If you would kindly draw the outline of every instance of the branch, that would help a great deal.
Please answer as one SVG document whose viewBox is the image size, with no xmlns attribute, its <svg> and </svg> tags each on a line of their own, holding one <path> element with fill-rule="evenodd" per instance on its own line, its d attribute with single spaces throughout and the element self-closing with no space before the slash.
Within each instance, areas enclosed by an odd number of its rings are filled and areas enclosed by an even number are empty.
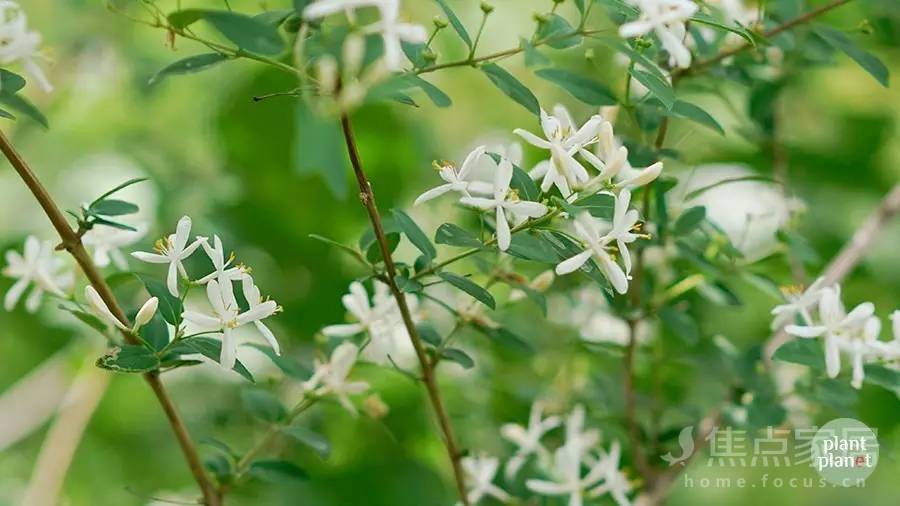
<svg viewBox="0 0 900 506">
<path fill-rule="evenodd" d="M 764 38 L 770 38 L 793 28 L 799 25 L 804 24 L 834 9 L 852 1 L 853 0 L 833 0 L 833 1 L 787 21 L 766 31 L 761 34 Z M 699 61 L 690 67 L 673 72 L 672 76 L 674 78 L 692 74 L 696 71 L 715 64 L 734 55 L 755 46 L 748 42 L 744 43 L 723 51 L 715 56 L 708 59 Z"/>
<path fill-rule="evenodd" d="M 900 182 L 888 192 L 879 205 L 827 266 L 824 272 L 825 286 L 831 285 L 841 282 L 859 263 L 879 235 L 879 233 L 888 222 L 900 212 Z M 777 332 L 764 346 L 764 358 L 768 363 L 776 350 L 781 346 L 793 338 L 782 329 Z"/>
<path fill-rule="evenodd" d="M 127 327 L 132 327 L 127 317 L 115 298 L 109 286 L 87 252 L 77 232 L 73 230 L 49 193 L 4 134 L 0 131 L 0 149 L 38 202 L 56 230 L 62 242 L 61 247 L 69 252 L 115 317 Z M 159 378 L 158 372 L 153 371 L 143 376 L 154 392 L 164 411 L 176 437 L 193 476 L 201 490 L 205 503 L 209 506 L 219 506 L 221 501 L 201 462 L 195 446 L 187 430 Z M 130 344 L 141 344 L 131 333 L 123 332 L 124 340 Z"/>
<path fill-rule="evenodd" d="M 465 480 L 460 461 L 462 455 L 458 447 L 437 383 L 433 367 L 413 321 L 405 296 L 396 283 L 396 270 L 370 182 L 362 167 L 349 116 L 345 113 L 341 117 L 341 125 L 349 156 L 359 187 L 359 197 L 367 211 L 385 264 L 387 285 L 396 301 L 422 370 L 422 379 L 425 384 L 429 398 L 439 423 L 448 455 L 452 465 L 457 490 L 464 506 L 469 506 L 466 490 Z"/>
</svg>

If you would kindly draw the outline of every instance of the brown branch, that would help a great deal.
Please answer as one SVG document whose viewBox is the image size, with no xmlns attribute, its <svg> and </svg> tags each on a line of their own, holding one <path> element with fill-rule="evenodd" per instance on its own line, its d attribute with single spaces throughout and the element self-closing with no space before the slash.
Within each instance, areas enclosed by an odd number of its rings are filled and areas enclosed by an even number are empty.
<svg viewBox="0 0 900 506">
<path fill-rule="evenodd" d="M 422 378 L 439 424 L 454 473 L 456 487 L 463 505 L 469 506 L 466 490 L 465 480 L 460 461 L 462 455 L 458 447 L 437 383 L 434 370 L 416 328 L 404 294 L 399 288 L 396 282 L 396 269 L 386 237 L 371 185 L 363 169 L 349 117 L 345 113 L 341 118 L 341 124 L 349 156 L 359 187 L 359 198 L 366 209 L 374 231 L 376 240 L 379 246 L 386 269 L 386 280 L 390 290 L 397 303 L 422 370 Z"/>
<path fill-rule="evenodd" d="M 627 321 L 629 328 L 629 340 L 625 349 L 623 379 L 624 403 L 625 415 L 632 458 L 636 468 L 646 482 L 654 482 L 654 473 L 646 458 L 639 425 L 637 419 L 637 406 L 636 391 L 634 383 L 634 362 L 637 340 L 636 328 L 638 320 L 630 317 Z"/>
<path fill-rule="evenodd" d="M 77 232 L 73 230 L 49 193 L 4 134 L 0 131 L 0 149 L 39 203 L 60 237 L 62 248 L 69 252 L 115 317 L 128 327 L 132 326 L 109 286 L 87 252 Z M 159 377 L 156 371 L 143 375 L 155 394 L 163 409 L 182 450 L 185 459 L 195 480 L 200 488 L 207 506 L 219 506 L 222 502 L 203 467 L 195 446 L 186 427 L 178 414 Z M 124 340 L 130 344 L 141 344 L 131 333 L 123 332 Z"/>
<path fill-rule="evenodd" d="M 888 192 L 879 205 L 827 266 L 823 274 L 826 286 L 840 282 L 856 267 L 875 240 L 879 237 L 879 233 L 888 222 L 900 212 L 900 182 Z M 793 338 L 781 328 L 764 346 L 764 358 L 769 361 L 776 350 L 781 346 Z"/>
<path fill-rule="evenodd" d="M 833 0 L 833 1 L 806 13 L 791 19 L 762 33 L 762 38 L 770 38 L 793 28 L 799 25 L 804 24 L 836 8 L 848 3 L 853 0 Z M 699 61 L 687 68 L 678 70 L 672 73 L 673 78 L 688 75 L 706 67 L 710 66 L 741 52 L 755 46 L 749 42 L 743 42 L 743 43 L 729 49 L 722 51 L 715 56 L 708 59 Z"/>
</svg>

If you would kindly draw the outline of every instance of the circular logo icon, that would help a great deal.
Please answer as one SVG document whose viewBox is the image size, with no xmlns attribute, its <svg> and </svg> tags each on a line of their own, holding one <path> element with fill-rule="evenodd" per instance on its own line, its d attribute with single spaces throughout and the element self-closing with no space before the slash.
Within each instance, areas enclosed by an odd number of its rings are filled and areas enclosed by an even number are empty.
<svg viewBox="0 0 900 506">
<path fill-rule="evenodd" d="M 841 418 L 830 421 L 817 431 L 811 443 L 811 464 L 825 480 L 835 485 L 845 487 L 862 486 L 877 465 L 879 449 L 878 441 L 874 432 L 862 422 L 849 418 Z"/>
</svg>

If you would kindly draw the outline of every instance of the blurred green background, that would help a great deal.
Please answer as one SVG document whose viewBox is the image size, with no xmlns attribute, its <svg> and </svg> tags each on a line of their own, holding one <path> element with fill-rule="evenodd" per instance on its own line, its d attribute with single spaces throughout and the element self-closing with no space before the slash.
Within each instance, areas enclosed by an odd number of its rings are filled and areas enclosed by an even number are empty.
<svg viewBox="0 0 900 506">
<path fill-rule="evenodd" d="M 27 120 L 2 125 L 62 205 L 71 208 L 127 178 L 144 173 L 153 180 L 135 193 L 151 207 L 143 211 L 151 230 L 141 247 L 170 230 L 183 213 L 195 218 L 195 233 L 217 234 L 253 269 L 258 284 L 286 309 L 271 325 L 287 353 L 310 365 L 319 343 L 314 336 L 323 325 L 344 321 L 340 297 L 360 269 L 337 251 L 309 238 L 314 233 L 353 244 L 368 225 L 351 189 L 343 200 L 336 199 L 321 180 L 296 170 L 296 104 L 290 97 L 254 102 L 250 97 L 293 87 L 288 77 L 250 62 L 234 61 L 196 75 L 173 78 L 150 88 L 147 80 L 168 62 L 200 51 L 195 44 L 178 39 L 174 53 L 166 45 L 165 34 L 109 12 L 99 0 L 47 0 L 25 4 L 31 26 L 41 32 L 54 61 L 49 75 L 57 90 L 47 95 L 34 88 L 28 93 L 51 120 L 48 132 Z M 806 69 L 793 79 L 782 100 L 781 134 L 793 193 L 806 204 L 800 230 L 825 264 L 900 177 L 900 90 L 883 88 L 844 56 L 833 64 Z M 324 404 L 304 416 L 302 423 L 327 435 L 335 449 L 328 461 L 286 441 L 276 450 L 308 471 L 309 482 L 253 483 L 235 493 L 234 504 L 415 506 L 451 504 L 453 496 L 444 455 L 421 389 L 399 374 L 364 365 L 360 371 L 391 409 L 386 418 L 350 417 L 336 405 Z M 527 301 L 495 316 L 520 332 L 541 353 L 530 356 L 496 348 L 474 333 L 465 332 L 459 342 L 476 357 L 477 367 L 467 372 L 448 365 L 441 378 L 457 433 L 465 447 L 507 457 L 511 449 L 497 437 L 500 423 L 525 421 L 533 397 L 551 398 L 562 412 L 578 401 L 588 405 L 592 423 L 603 428 L 606 442 L 621 437 L 620 354 L 583 345 L 573 327 L 546 323 Z M 405 206 L 437 180 L 430 166 L 433 159 L 460 160 L 475 143 L 509 143 L 513 128 L 538 129 L 535 118 L 500 94 L 478 71 L 459 69 L 427 76 L 453 98 L 452 108 L 438 109 L 421 99 L 419 109 L 393 104 L 368 106 L 354 115 L 361 153 L 382 210 Z M 153 497 L 191 496 L 193 484 L 154 398 L 139 378 L 117 374 L 88 425 L 64 485 L 64 505 L 144 505 Z M 707 489 L 677 487 L 670 504 L 896 505 L 900 412 L 897 397 L 868 385 L 851 402 L 855 415 L 878 430 L 884 446 L 881 463 L 864 490 L 823 488 Z M 686 121 L 674 121 L 669 143 L 683 158 L 665 166 L 668 174 L 688 171 L 697 164 L 740 162 L 765 175 L 773 172 L 770 152 L 740 134 L 748 129 L 746 87 L 716 79 L 722 99 L 697 86 L 685 86 L 683 96 L 703 106 L 727 128 L 725 137 Z M 46 300 L 40 315 L 0 311 L 0 392 L 5 391 L 49 358 L 62 352 L 66 375 L 74 376 L 103 345 Z M 240 379 L 206 366 L 164 377 L 193 434 L 227 440 L 240 451 L 263 431 L 240 407 Z M 847 304 L 873 300 L 882 318 L 897 307 L 900 288 L 900 223 L 891 223 L 844 286 Z M 704 362 L 703 351 L 671 349 L 663 376 L 681 405 L 662 415 L 672 427 L 686 424 L 715 398 L 716 385 L 728 372 Z M 721 334 L 743 350 L 768 338 L 769 310 L 776 300 L 742 285 L 743 306 L 709 308 L 700 324 L 705 336 Z M 856 2 L 825 18 L 834 27 L 851 30 L 866 18 L 876 27 L 875 35 L 853 37 L 880 57 L 897 76 L 900 71 L 900 19 L 895 1 Z M 48 223 L 7 165 L 0 169 L 0 247 L 19 249 L 27 233 L 52 238 Z M 0 450 L 0 504 L 16 504 L 26 485 L 49 424 Z M 509 48 L 532 29 L 531 13 L 548 10 L 550 1 L 496 0 L 498 13 L 484 34 L 483 52 Z M 587 40 L 585 46 L 548 55 L 621 90 L 624 71 L 603 46 Z M 502 64 L 532 88 L 542 104 L 565 103 L 580 120 L 595 112 L 527 71 L 518 57 Z M 298 387 L 251 350 L 240 351 L 260 383 L 270 384 L 288 402 L 298 397 Z M 443 200 L 412 213 L 429 235 L 454 209 Z M 404 13 L 424 24 L 439 12 L 432 2 L 407 0 Z M 289 6 L 287 0 L 235 1 L 230 4 L 244 13 Z M 766 259 L 761 268 L 780 282 L 790 283 L 789 270 L 781 258 Z M 476 1 L 451 1 L 465 23 L 475 26 L 479 18 Z M 438 39 L 443 59 L 462 56 L 464 49 L 447 32 Z M 797 470 L 739 469 L 721 473 L 755 480 L 763 472 L 796 477 Z M 811 413 L 818 423 L 840 413 L 826 406 Z M 705 469 L 700 458 L 692 477 L 719 471 Z M 609 23 L 599 8 L 592 23 Z M 587 47 L 595 48 L 593 62 L 582 58 Z M 569 16 L 574 8 L 566 2 L 559 12 Z M 25 405 L 3 405 L 25 415 Z M 0 292 L 12 284 L 2 278 Z M 526 151 L 530 163 L 539 153 Z"/>
</svg>

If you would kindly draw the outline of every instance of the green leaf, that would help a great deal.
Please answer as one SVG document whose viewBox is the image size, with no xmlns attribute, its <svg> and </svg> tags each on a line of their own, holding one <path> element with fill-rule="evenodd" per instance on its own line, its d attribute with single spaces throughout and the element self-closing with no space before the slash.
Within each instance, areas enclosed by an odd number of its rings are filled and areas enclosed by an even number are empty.
<svg viewBox="0 0 900 506">
<path fill-rule="evenodd" d="M 254 53 L 266 55 L 277 55 L 284 50 L 285 44 L 278 31 L 277 27 L 255 18 L 237 12 L 205 9 L 185 9 L 168 15 L 169 22 L 176 28 L 184 28 L 201 19 L 209 23 L 225 37 L 240 48 Z"/>
<path fill-rule="evenodd" d="M 417 332 L 420 338 L 427 343 L 434 347 L 440 346 L 442 339 L 438 333 L 431 325 L 425 324 L 420 324 L 416 326 Z"/>
<path fill-rule="evenodd" d="M 709 114 L 699 107 L 693 104 L 679 100 L 676 100 L 671 109 L 663 113 L 669 116 L 675 116 L 691 120 L 709 128 L 724 136 L 725 132 L 721 125 Z"/>
<path fill-rule="evenodd" d="M 540 106 L 537 99 L 530 90 L 514 77 L 501 67 L 493 63 L 482 65 L 481 69 L 498 89 L 531 112 L 536 115 L 540 115 Z"/>
<path fill-rule="evenodd" d="M 380 245 L 377 241 L 373 241 L 369 246 L 366 252 L 366 257 L 368 261 L 374 264 L 383 261 L 383 257 Z M 385 239 L 387 241 L 389 253 L 392 254 L 396 249 L 399 244 L 401 236 L 398 232 L 386 233 Z"/>
<path fill-rule="evenodd" d="M 282 372 L 291 377 L 299 379 L 307 379 L 311 373 L 309 369 L 290 357 L 283 355 L 277 355 L 272 348 L 267 345 L 256 343 L 248 343 L 244 345 L 255 349 L 270 359 Z"/>
<path fill-rule="evenodd" d="M 453 11 L 446 2 L 445 0 L 435 0 L 443 11 L 452 27 L 470 50 L 473 48 L 473 43 L 465 27 Z"/>
<path fill-rule="evenodd" d="M 746 29 L 738 26 L 733 26 L 720 22 L 707 14 L 702 12 L 698 12 L 689 20 L 697 23 L 709 26 L 724 31 L 734 33 L 742 37 L 750 44 L 755 47 L 757 44 L 756 38 Z"/>
<path fill-rule="evenodd" d="M 413 84 L 421 89 L 435 106 L 443 108 L 449 107 L 452 103 L 451 98 L 443 91 L 435 85 L 420 77 L 413 74 L 409 76 L 412 80 Z"/>
<path fill-rule="evenodd" d="M 804 365 L 819 371 L 824 370 L 825 364 L 824 352 L 821 343 L 816 339 L 795 338 L 787 342 L 777 349 L 773 355 L 773 359 Z"/>
<path fill-rule="evenodd" d="M 309 476 L 302 468 L 288 461 L 280 460 L 257 460 L 252 463 L 248 469 L 248 474 L 257 478 L 275 483 L 282 483 L 286 478 L 291 479 L 306 480 Z"/>
<path fill-rule="evenodd" d="M 542 236 L 537 235 L 524 231 L 512 235 L 510 246 L 506 253 L 527 260 L 551 264 L 557 263 L 560 259 L 553 247 L 544 240 Z"/>
<path fill-rule="evenodd" d="M 651 73 L 634 68 L 630 68 L 629 72 L 634 78 L 648 89 L 651 95 L 660 100 L 667 109 L 671 109 L 676 100 L 675 91 L 667 81 L 658 77 Z"/>
<path fill-rule="evenodd" d="M 92 220 L 92 224 L 99 225 L 108 226 L 113 228 L 135 232 L 137 231 L 137 229 L 129 225 L 112 221 L 95 215 Z"/>
<path fill-rule="evenodd" d="M 614 213 L 615 203 L 615 197 L 609 194 L 599 193 L 580 200 L 578 203 L 579 208 L 587 210 L 592 216 L 611 221 Z"/>
<path fill-rule="evenodd" d="M 310 106 L 305 100 L 298 100 L 297 111 L 296 136 L 294 146 L 294 154 L 295 166 L 301 174 L 315 174 L 321 177 L 334 196 L 339 199 L 343 199 L 347 192 L 347 179 L 348 167 L 343 136 L 340 126 L 336 120 L 321 118 Z"/>
<path fill-rule="evenodd" d="M 161 351 L 170 343 L 170 334 L 168 326 L 158 311 L 148 324 L 144 325 L 140 330 L 140 336 L 143 341 L 156 351 Z"/>
<path fill-rule="evenodd" d="M 505 327 L 495 328 L 479 326 L 476 328 L 497 344 L 505 348 L 513 349 L 521 352 L 530 353 L 534 351 L 532 346 L 522 338 Z"/>
<path fill-rule="evenodd" d="M 470 369 L 474 367 L 475 363 L 471 357 L 462 350 L 455 348 L 448 348 L 442 352 L 442 358 L 458 364 L 465 369 Z"/>
<path fill-rule="evenodd" d="M 448 272 L 440 272 L 438 276 L 455 287 L 463 291 L 490 308 L 495 309 L 496 304 L 492 295 L 484 288 L 467 278 Z"/>
<path fill-rule="evenodd" d="M 816 25 L 813 30 L 817 35 L 834 48 L 843 52 L 852 59 L 882 85 L 887 88 L 889 85 L 889 69 L 876 56 L 860 48 L 846 35 L 840 31 L 831 27 L 824 25 Z"/>
<path fill-rule="evenodd" d="M 241 392 L 241 399 L 245 409 L 252 413 L 256 417 L 263 421 L 273 423 L 280 421 L 287 415 L 287 411 L 279 399 L 269 392 L 264 390 L 256 389 L 246 389 Z"/>
<path fill-rule="evenodd" d="M 648 72 L 657 78 L 664 81 L 666 80 L 666 76 L 657 64 L 644 55 L 633 48 L 627 43 L 618 38 L 607 37 L 597 39 L 603 44 L 629 57 L 629 58 L 640 70 Z"/>
<path fill-rule="evenodd" d="M 149 180 L 147 178 L 133 178 L 124 182 L 109 190 L 97 198 L 91 203 L 89 207 L 106 198 L 128 187 L 141 182 Z"/>
<path fill-rule="evenodd" d="M 105 199 L 92 203 L 88 209 L 91 214 L 106 216 L 119 216 L 133 214 L 139 212 L 139 207 L 133 203 L 121 200 L 113 199 Z"/>
<path fill-rule="evenodd" d="M 280 9 L 276 10 L 268 11 L 253 16 L 254 19 L 275 27 L 281 26 L 294 12 L 292 9 Z"/>
<path fill-rule="evenodd" d="M 877 364 L 868 364 L 864 366 L 865 377 L 864 382 L 876 385 L 891 391 L 900 398 L 900 371 Z"/>
<path fill-rule="evenodd" d="M 229 59 L 228 57 L 219 53 L 206 53 L 188 57 L 170 64 L 158 72 L 150 79 L 148 84 L 153 85 L 161 81 L 167 77 L 175 75 L 181 75 L 194 73 L 202 71 L 217 65 Z"/>
<path fill-rule="evenodd" d="M 158 312 L 168 323 L 176 327 L 180 325 L 181 321 L 181 317 L 184 310 L 183 305 L 180 299 L 171 295 L 166 285 L 147 275 L 135 273 L 135 276 L 142 281 L 148 293 L 153 297 L 157 297 L 159 301 Z"/>
<path fill-rule="evenodd" d="M 178 355 L 183 354 L 200 354 L 216 362 L 219 361 L 221 354 L 221 342 L 209 337 L 194 337 L 177 342 L 169 349 L 169 353 Z M 249 381 L 254 382 L 253 377 L 240 360 L 236 360 L 233 370 Z"/>
<path fill-rule="evenodd" d="M 546 66 L 551 64 L 551 60 L 545 56 L 533 45 L 526 39 L 520 37 L 520 46 L 524 53 L 524 59 L 526 67 L 531 67 Z"/>
<path fill-rule="evenodd" d="M 303 10 L 314 0 L 293 0 L 293 5 L 294 9 L 297 14 L 302 14 Z"/>
<path fill-rule="evenodd" d="M 416 281 L 412 280 L 407 277 L 399 274 L 396 278 L 396 282 L 400 290 L 406 293 L 419 293 L 424 290 L 424 286 L 420 283 Z"/>
<path fill-rule="evenodd" d="M 49 128 L 49 123 L 45 115 L 29 100 L 18 94 L 12 95 L 4 93 L 0 93 L 0 103 L 8 107 L 21 115 L 25 116 L 39 124 L 45 128 Z"/>
<path fill-rule="evenodd" d="M 691 317 L 684 312 L 668 306 L 659 309 L 659 316 L 662 323 L 665 327 L 687 344 L 692 345 L 698 342 L 700 333 L 697 325 Z"/>
<path fill-rule="evenodd" d="M 5 69 L 0 69 L 0 93 L 12 95 L 24 88 L 26 84 L 26 80 L 21 76 Z"/>
<path fill-rule="evenodd" d="M 417 249 L 430 260 L 435 258 L 438 255 L 434 246 L 425 234 L 411 218 L 406 213 L 401 210 L 393 209 L 392 212 L 394 219 L 398 226 L 404 234 Z"/>
<path fill-rule="evenodd" d="M 566 70 L 555 68 L 548 68 L 535 71 L 536 75 L 559 86 L 577 99 L 587 104 L 595 106 L 613 105 L 617 103 L 617 100 L 613 94 L 606 86 L 599 82 L 572 72 Z"/>
<path fill-rule="evenodd" d="M 564 49 L 576 46 L 581 43 L 582 37 L 572 25 L 567 20 L 556 14 L 551 13 L 546 22 L 542 22 L 537 32 L 537 39 L 541 41 L 546 41 L 546 45 L 555 49 Z"/>
<path fill-rule="evenodd" d="M 0 118 L 10 119 L 11 120 L 15 120 L 16 118 L 14 115 L 4 110 L 0 109 Z"/>
<path fill-rule="evenodd" d="M 674 225 L 672 230 L 673 234 L 678 236 L 687 235 L 698 227 L 704 220 L 706 216 L 706 211 L 704 206 L 695 206 L 685 211 L 677 220 Z"/>
<path fill-rule="evenodd" d="M 134 373 L 144 373 L 158 369 L 160 365 L 160 360 L 154 352 L 141 345 L 124 345 L 122 346 L 113 348 L 96 361 L 96 365 L 101 368 L 117 372 Z"/>
<path fill-rule="evenodd" d="M 311 430 L 301 426 L 289 426 L 282 428 L 282 432 L 315 451 L 321 458 L 326 459 L 331 455 L 331 446 L 328 440 L 323 436 Z"/>
<path fill-rule="evenodd" d="M 96 330 L 102 334 L 106 334 L 109 329 L 109 325 L 104 321 L 92 314 L 76 309 L 67 307 L 63 305 L 58 305 L 59 309 L 63 310 L 70 313 L 83 323 Z"/>
<path fill-rule="evenodd" d="M 449 223 L 445 223 L 438 228 L 435 234 L 435 243 L 461 247 L 476 248 L 484 247 L 482 242 L 472 233 L 454 224 Z"/>
</svg>

